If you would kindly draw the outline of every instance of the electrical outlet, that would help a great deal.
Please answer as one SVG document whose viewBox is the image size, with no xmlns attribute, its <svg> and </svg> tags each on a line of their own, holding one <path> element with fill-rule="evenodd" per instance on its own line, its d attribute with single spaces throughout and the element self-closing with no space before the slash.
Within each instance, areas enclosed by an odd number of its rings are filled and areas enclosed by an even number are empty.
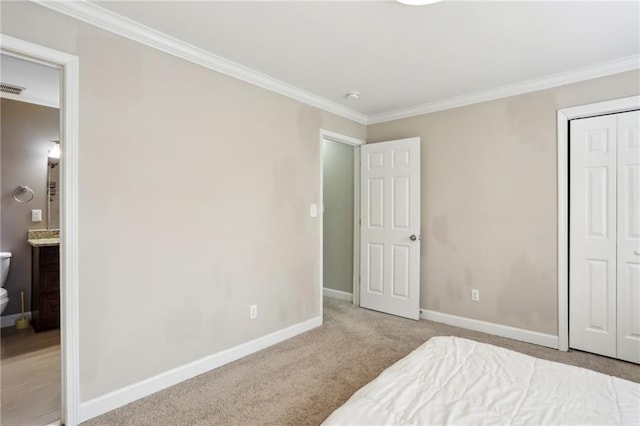
<svg viewBox="0 0 640 426">
<path fill-rule="evenodd" d="M 250 319 L 256 319 L 258 314 L 258 309 L 257 305 L 250 305 Z"/>
<path fill-rule="evenodd" d="M 471 292 L 471 300 L 477 302 L 481 299 L 480 298 L 479 290 L 476 289 L 472 289 Z"/>
</svg>

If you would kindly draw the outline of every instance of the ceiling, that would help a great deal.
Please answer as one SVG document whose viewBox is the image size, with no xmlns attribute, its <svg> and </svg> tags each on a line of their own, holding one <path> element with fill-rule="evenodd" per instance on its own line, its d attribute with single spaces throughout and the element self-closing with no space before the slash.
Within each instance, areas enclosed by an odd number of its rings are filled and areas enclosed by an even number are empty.
<svg viewBox="0 0 640 426">
<path fill-rule="evenodd" d="M 628 70 L 640 68 L 640 1 L 502 1 L 496 2 L 447 0 L 427 6 L 406 6 L 392 0 L 328 1 L 299 0 L 279 1 L 86 1 L 38 3 L 50 8 L 277 92 L 365 123 L 373 123 L 525 92 Z M 352 91 L 361 92 L 358 100 L 347 99 L 346 94 Z"/>
<path fill-rule="evenodd" d="M 299 1 L 276 2 L 160 1 L 96 2 L 102 7 L 227 59 L 266 74 L 369 116 L 382 114 L 604 63 L 640 53 L 640 2 L 575 2 L 464 2 L 447 0 L 428 6 L 406 6 L 390 1 L 325 2 Z M 357 101 L 347 100 L 345 93 L 356 90 L 362 94 Z"/>
<path fill-rule="evenodd" d="M 0 54 L 0 82 L 26 88 L 21 95 L 15 95 L 1 92 L 0 97 L 59 108 L 60 79 L 59 70 L 46 65 L 16 58 L 5 54 Z"/>
</svg>

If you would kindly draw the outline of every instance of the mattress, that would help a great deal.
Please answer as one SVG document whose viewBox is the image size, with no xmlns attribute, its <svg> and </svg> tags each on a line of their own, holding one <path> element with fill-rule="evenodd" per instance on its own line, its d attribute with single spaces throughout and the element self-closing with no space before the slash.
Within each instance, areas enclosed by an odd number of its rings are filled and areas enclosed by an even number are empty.
<svg viewBox="0 0 640 426">
<path fill-rule="evenodd" d="M 380 374 L 376 379 L 356 392 L 346 403 L 325 420 L 324 425 L 481 425 L 485 424 L 516 425 L 640 425 L 640 384 L 613 377 L 585 369 L 539 359 L 498 347 L 455 337 L 434 337 Z"/>
</svg>

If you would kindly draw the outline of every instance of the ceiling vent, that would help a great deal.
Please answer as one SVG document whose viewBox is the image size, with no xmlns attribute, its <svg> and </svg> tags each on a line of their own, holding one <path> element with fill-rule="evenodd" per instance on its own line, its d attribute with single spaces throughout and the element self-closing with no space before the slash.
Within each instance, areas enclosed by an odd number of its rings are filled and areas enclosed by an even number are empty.
<svg viewBox="0 0 640 426">
<path fill-rule="evenodd" d="M 5 93 L 9 93 L 15 95 L 21 95 L 25 88 L 23 87 L 18 86 L 6 83 L 0 83 L 0 92 Z"/>
</svg>

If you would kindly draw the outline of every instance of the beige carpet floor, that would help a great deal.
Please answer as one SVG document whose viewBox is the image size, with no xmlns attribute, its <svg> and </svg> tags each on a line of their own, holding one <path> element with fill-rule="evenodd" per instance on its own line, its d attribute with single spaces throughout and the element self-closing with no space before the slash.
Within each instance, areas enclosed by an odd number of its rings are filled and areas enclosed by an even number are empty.
<svg viewBox="0 0 640 426">
<path fill-rule="evenodd" d="M 94 425 L 318 425 L 358 389 L 376 377 L 379 373 L 433 336 L 452 335 L 501 346 L 540 358 L 576 365 L 640 383 L 640 366 L 616 360 L 576 351 L 565 353 L 556 350 L 427 321 L 413 321 L 354 307 L 350 303 L 325 298 L 324 321 L 323 326 L 220 368 L 177 385 L 94 419 L 85 424 Z"/>
</svg>

